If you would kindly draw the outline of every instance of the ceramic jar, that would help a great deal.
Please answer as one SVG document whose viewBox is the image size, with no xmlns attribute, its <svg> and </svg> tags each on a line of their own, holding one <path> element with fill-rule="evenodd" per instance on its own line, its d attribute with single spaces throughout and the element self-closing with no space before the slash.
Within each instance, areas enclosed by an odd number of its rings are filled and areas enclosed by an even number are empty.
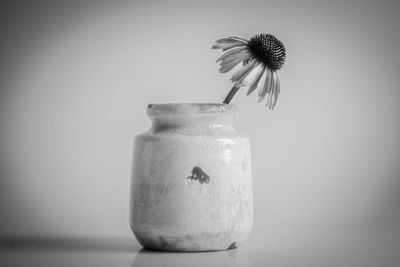
<svg viewBox="0 0 400 267">
<path fill-rule="evenodd" d="M 237 107 L 231 104 L 150 104 L 147 108 L 147 114 L 152 122 L 151 128 L 145 132 L 136 136 L 134 144 L 130 202 L 130 226 L 139 243 L 146 248 L 169 251 L 209 251 L 230 249 L 239 246 L 249 234 L 253 223 L 253 205 L 250 148 L 249 139 L 237 133 L 233 127 L 233 122 Z"/>
</svg>

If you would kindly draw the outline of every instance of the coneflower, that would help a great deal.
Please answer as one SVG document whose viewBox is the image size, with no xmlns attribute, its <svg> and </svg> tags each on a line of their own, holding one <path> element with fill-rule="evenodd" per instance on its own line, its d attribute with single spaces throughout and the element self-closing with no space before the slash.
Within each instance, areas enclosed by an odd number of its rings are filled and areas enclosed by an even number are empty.
<svg viewBox="0 0 400 267">
<path fill-rule="evenodd" d="M 268 94 L 266 106 L 270 109 L 274 109 L 280 92 L 280 82 L 277 73 L 278 70 L 282 68 L 286 58 L 286 52 L 283 43 L 277 39 L 274 35 L 264 33 L 255 35 L 249 40 L 238 37 L 230 37 L 217 40 L 212 47 L 214 49 L 221 49 L 226 52 L 217 59 L 220 65 L 219 72 L 224 73 L 231 71 L 237 65 L 242 62 L 243 66 L 232 75 L 231 80 L 234 83 L 232 88 L 222 103 L 229 103 L 240 88 L 248 86 L 247 96 L 258 88 L 258 93 L 259 97 L 258 102 L 261 102 Z"/>
</svg>

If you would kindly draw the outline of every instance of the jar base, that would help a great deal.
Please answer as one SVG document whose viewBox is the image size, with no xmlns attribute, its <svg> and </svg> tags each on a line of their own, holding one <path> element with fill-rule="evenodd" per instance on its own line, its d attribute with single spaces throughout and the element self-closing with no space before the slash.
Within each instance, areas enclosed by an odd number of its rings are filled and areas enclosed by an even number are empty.
<svg viewBox="0 0 400 267">
<path fill-rule="evenodd" d="M 238 246 L 237 242 L 227 242 L 217 237 L 219 236 L 212 236 L 206 235 L 203 237 L 194 237 L 190 236 L 176 237 L 170 237 L 159 236 L 156 238 L 151 238 L 143 236 L 136 235 L 138 242 L 146 249 L 155 251 L 172 252 L 208 252 L 228 250 L 237 248 Z"/>
</svg>

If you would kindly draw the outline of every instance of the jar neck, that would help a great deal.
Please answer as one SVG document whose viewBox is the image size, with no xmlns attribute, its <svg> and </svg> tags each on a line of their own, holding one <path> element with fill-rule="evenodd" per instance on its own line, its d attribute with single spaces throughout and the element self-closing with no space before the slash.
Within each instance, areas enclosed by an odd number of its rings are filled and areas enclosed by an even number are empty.
<svg viewBox="0 0 400 267">
<path fill-rule="evenodd" d="M 205 133 L 225 131 L 233 131 L 233 127 L 234 117 L 237 109 L 235 105 L 227 104 L 150 104 L 147 109 L 147 113 L 152 122 L 152 129 L 154 132 L 158 132 L 181 131 L 187 133 Z"/>
</svg>

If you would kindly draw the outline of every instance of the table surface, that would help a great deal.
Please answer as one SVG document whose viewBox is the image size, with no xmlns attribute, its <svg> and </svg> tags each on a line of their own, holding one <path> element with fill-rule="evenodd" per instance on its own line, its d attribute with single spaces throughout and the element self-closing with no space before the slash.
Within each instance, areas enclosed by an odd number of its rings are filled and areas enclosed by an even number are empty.
<svg viewBox="0 0 400 267">
<path fill-rule="evenodd" d="M 134 238 L 128 239 L 17 239 L 6 238 L 0 239 L 0 265 L 9 267 L 18 266 L 108 266 L 116 267 L 120 266 L 131 267 L 148 266 L 152 267 L 159 266 L 233 266 L 316 266 L 320 267 L 325 266 L 387 266 L 400 267 L 400 230 L 398 226 L 392 228 L 353 230 L 312 231 L 306 232 L 296 231 L 276 234 L 270 233 L 269 238 L 259 235 L 252 235 L 247 242 L 238 248 L 226 251 L 201 253 L 176 253 L 151 251 L 143 249 Z"/>
</svg>

